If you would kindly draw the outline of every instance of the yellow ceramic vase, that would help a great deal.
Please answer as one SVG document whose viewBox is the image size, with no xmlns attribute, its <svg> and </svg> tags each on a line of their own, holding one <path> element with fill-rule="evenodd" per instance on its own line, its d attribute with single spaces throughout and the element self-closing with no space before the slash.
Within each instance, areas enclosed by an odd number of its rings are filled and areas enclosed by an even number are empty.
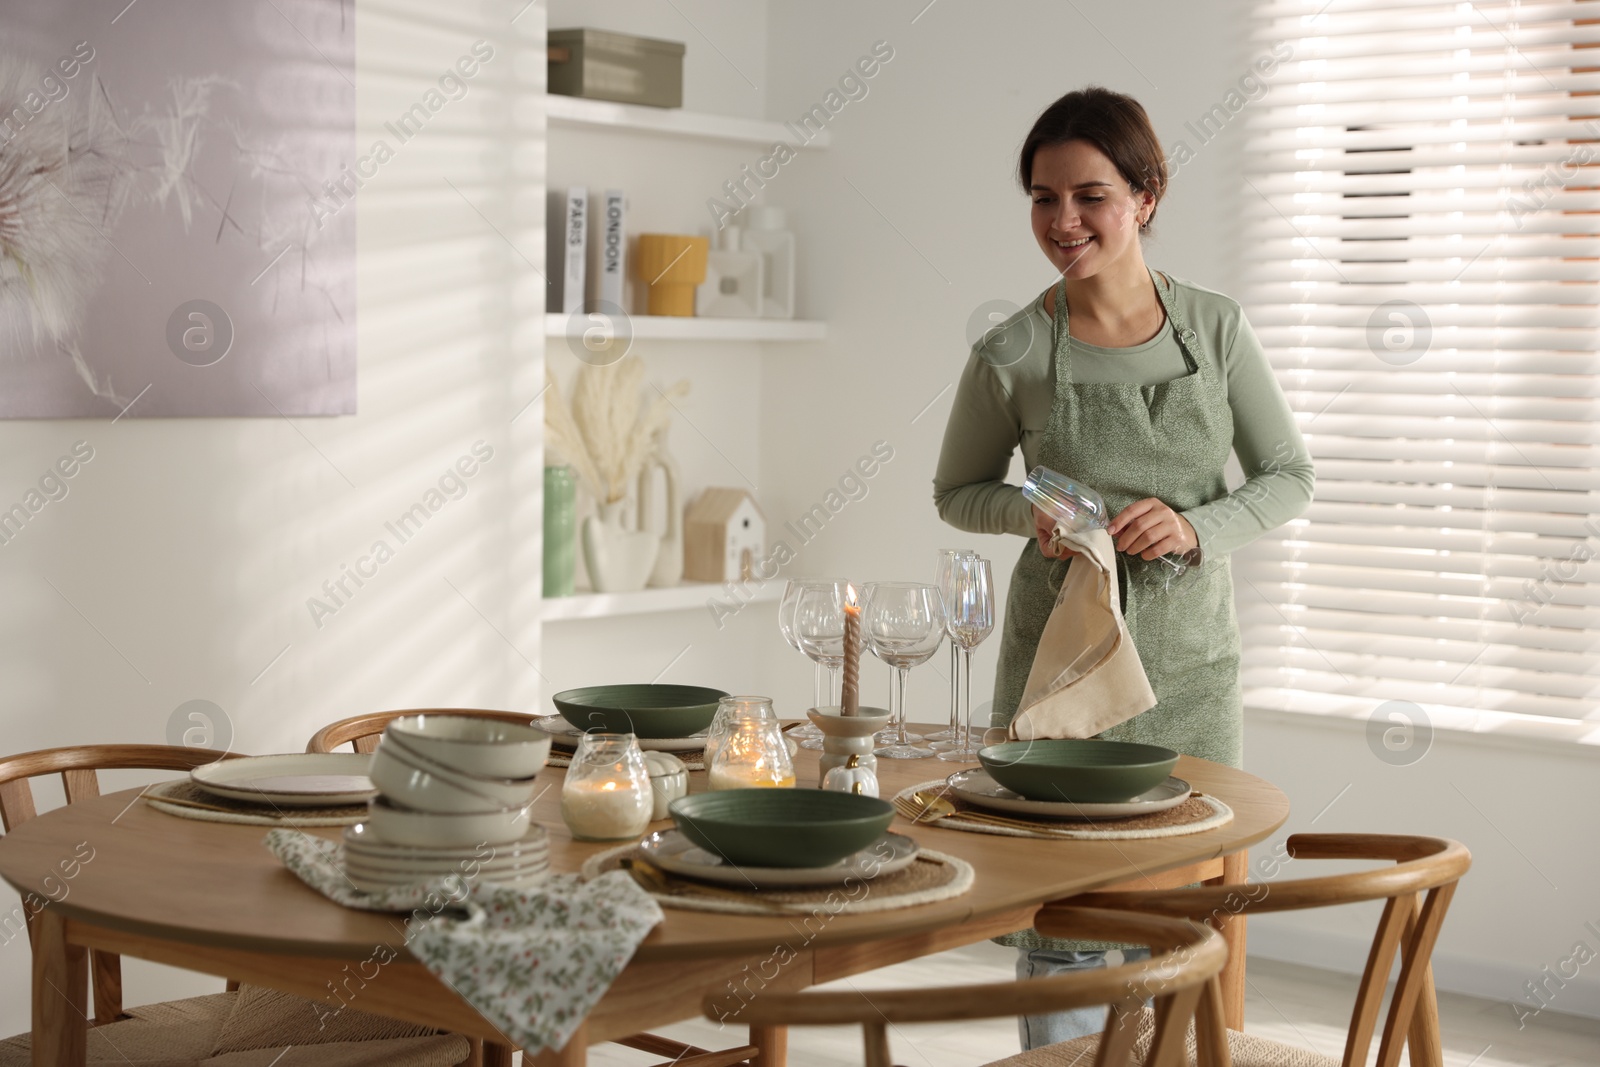
<svg viewBox="0 0 1600 1067">
<path fill-rule="evenodd" d="M 662 234 L 642 234 L 638 239 L 635 261 L 638 278 L 648 286 L 647 313 L 651 315 L 676 316 L 694 316 L 696 288 L 706 279 L 709 239 L 704 237 Z"/>
</svg>

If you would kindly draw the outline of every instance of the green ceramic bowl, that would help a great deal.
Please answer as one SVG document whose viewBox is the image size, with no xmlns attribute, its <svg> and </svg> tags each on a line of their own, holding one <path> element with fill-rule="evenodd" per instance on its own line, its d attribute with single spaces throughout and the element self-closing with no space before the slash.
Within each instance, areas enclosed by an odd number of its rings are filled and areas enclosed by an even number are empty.
<svg viewBox="0 0 1600 1067">
<path fill-rule="evenodd" d="M 581 731 L 600 730 L 617 733 L 632 733 L 642 739 L 684 738 L 708 728 L 714 718 L 720 699 L 730 694 L 723 691 L 705 687 L 669 684 L 620 684 L 577 688 L 555 694 L 552 699 L 564 720 Z"/>
<path fill-rule="evenodd" d="M 978 752 L 979 762 L 997 783 L 1033 801 L 1120 802 L 1131 799 L 1161 783 L 1169 776 L 1180 754 L 1170 749 L 1147 744 L 1088 739 L 1056 739 L 1007 742 L 985 747 Z"/>
<path fill-rule="evenodd" d="M 891 803 L 874 797 L 816 789 L 786 788 L 752 788 L 701 793 L 673 800 L 668 810 L 679 830 L 695 844 L 735 865 L 768 868 L 811 868 L 831 865 L 871 845 L 887 830 L 896 812 Z"/>
</svg>

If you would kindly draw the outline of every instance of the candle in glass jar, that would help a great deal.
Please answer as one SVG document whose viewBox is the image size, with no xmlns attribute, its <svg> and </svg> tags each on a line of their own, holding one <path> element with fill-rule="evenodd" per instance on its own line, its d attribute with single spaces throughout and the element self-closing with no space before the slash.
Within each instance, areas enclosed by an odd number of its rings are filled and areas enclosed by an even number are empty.
<svg viewBox="0 0 1600 1067">
<path fill-rule="evenodd" d="M 653 801 L 646 791 L 639 790 L 634 783 L 624 780 L 569 780 L 564 785 L 561 804 L 563 820 L 576 838 L 591 840 L 614 840 L 633 837 L 643 833 L 651 819 Z"/>
<path fill-rule="evenodd" d="M 859 714 L 859 658 L 861 641 L 860 626 L 860 610 L 853 585 L 847 585 L 844 606 L 845 619 L 844 636 L 844 657 L 840 715 L 855 716 Z"/>
<path fill-rule="evenodd" d="M 734 789 L 771 787 L 776 788 L 791 788 L 795 786 L 795 778 L 791 770 L 754 764 L 715 766 L 708 770 L 708 789 L 712 791 Z"/>
</svg>

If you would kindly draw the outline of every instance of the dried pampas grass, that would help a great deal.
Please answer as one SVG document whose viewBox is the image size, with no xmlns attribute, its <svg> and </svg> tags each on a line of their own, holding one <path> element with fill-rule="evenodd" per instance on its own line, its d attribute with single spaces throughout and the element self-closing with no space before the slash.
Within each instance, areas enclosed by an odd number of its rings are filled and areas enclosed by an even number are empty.
<svg viewBox="0 0 1600 1067">
<path fill-rule="evenodd" d="M 648 388 L 653 397 L 645 399 L 644 364 L 638 356 L 631 356 L 605 366 L 583 365 L 578 373 L 569 410 L 553 377 L 547 369 L 546 427 L 548 445 L 571 463 L 596 500 L 606 504 L 623 500 L 655 450 L 657 437 L 670 423 L 674 400 L 689 394 L 689 382 L 681 380 L 664 392 L 651 384 Z"/>
</svg>

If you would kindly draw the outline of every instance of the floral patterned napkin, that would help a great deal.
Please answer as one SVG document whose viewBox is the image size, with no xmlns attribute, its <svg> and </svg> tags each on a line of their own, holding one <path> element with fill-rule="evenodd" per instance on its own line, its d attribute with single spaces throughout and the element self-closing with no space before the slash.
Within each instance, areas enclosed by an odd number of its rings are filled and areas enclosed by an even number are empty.
<svg viewBox="0 0 1600 1067">
<path fill-rule="evenodd" d="M 536 891 L 470 886 L 460 874 L 373 894 L 355 889 L 343 872 L 342 845 L 294 830 L 269 831 L 264 843 L 297 877 L 338 904 L 367 910 L 412 912 L 406 923 L 406 946 L 428 969 L 528 1054 L 562 1048 L 620 973 L 646 935 L 664 916 L 659 906 L 625 871 L 614 871 L 586 883 L 578 875 L 554 874 Z"/>
</svg>

